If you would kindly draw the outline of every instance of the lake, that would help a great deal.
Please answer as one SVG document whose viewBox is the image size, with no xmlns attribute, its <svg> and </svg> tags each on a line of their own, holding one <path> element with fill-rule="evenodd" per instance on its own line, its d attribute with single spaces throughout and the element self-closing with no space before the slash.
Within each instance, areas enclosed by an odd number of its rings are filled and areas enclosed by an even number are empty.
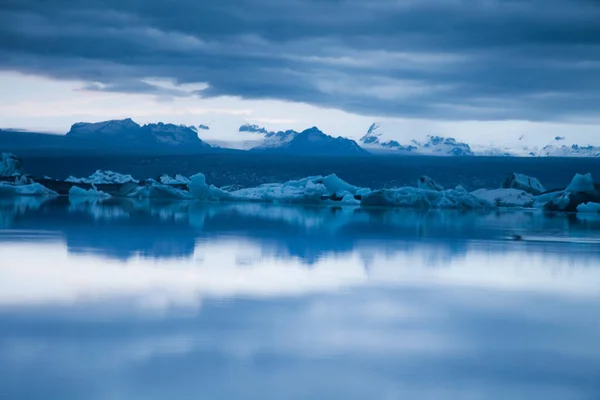
<svg viewBox="0 0 600 400">
<path fill-rule="evenodd" d="M 200 172 L 206 175 L 208 183 L 221 187 L 226 186 L 254 187 L 265 183 L 290 181 L 310 176 L 334 174 L 351 184 L 374 189 L 388 187 L 415 186 L 420 175 L 426 175 L 447 188 L 453 188 L 459 184 L 471 191 L 480 188 L 498 188 L 507 177 L 515 172 L 535 177 L 548 189 L 565 188 L 576 173 L 591 173 L 593 177 L 600 177 L 600 158 L 500 157 L 365 156 L 359 157 L 270 155 L 250 153 L 146 156 L 124 156 L 62 155 L 58 153 L 44 156 L 26 155 L 22 158 L 25 172 L 39 177 L 48 176 L 53 178 L 64 179 L 71 175 L 78 177 L 87 177 L 99 169 L 134 175 L 136 179 L 157 178 L 163 174 L 190 176 Z"/>
<path fill-rule="evenodd" d="M 64 197 L 47 200 L 31 198 L 0 199 L 0 399 L 10 399 L 432 399 L 599 399 L 600 391 L 600 218 L 572 215 L 549 215 L 538 211 L 486 212 L 421 211 L 349 207 L 308 207 L 255 204 L 213 204 L 186 202 L 70 199 Z"/>
</svg>

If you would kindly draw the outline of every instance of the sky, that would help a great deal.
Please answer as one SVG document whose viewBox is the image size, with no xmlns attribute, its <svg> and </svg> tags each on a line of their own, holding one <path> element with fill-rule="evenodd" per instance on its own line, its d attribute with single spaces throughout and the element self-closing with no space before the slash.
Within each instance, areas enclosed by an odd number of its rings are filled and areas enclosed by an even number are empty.
<svg viewBox="0 0 600 400">
<path fill-rule="evenodd" d="M 0 127 L 65 133 L 72 123 L 130 117 L 141 123 L 158 121 L 211 126 L 210 137 L 226 140 L 247 139 L 236 127 L 249 121 L 273 129 L 303 129 L 315 125 L 334 136 L 361 137 L 372 122 L 381 123 L 388 138 L 407 140 L 433 134 L 452 136 L 474 143 L 513 143 L 519 139 L 542 145 L 556 135 L 581 144 L 600 144 L 600 2 L 593 0 L 369 0 L 231 0 L 219 2 L 188 0 L 161 1 L 153 0 L 3 0 L 0 7 Z"/>
</svg>

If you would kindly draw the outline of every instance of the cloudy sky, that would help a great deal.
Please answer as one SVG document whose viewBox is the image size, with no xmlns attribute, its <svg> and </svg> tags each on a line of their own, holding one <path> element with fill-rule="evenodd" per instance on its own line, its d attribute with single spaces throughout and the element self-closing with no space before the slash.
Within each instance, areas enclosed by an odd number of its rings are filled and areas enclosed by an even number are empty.
<svg viewBox="0 0 600 400">
<path fill-rule="evenodd" d="M 139 122 L 163 121 L 190 124 L 211 124 L 211 134 L 228 140 L 241 138 L 234 128 L 242 122 L 258 123 L 273 129 L 318 126 L 330 134 L 360 137 L 374 120 L 382 123 L 390 137 L 403 139 L 428 134 L 452 135 L 473 142 L 511 142 L 524 135 L 527 141 L 542 143 L 558 134 L 573 142 L 600 144 L 600 3 L 595 0 L 548 1 L 544 0 L 233 0 L 222 1 L 90 0 L 2 0 L 0 12 L 0 126 L 63 132 L 74 122 L 130 117 Z"/>
</svg>

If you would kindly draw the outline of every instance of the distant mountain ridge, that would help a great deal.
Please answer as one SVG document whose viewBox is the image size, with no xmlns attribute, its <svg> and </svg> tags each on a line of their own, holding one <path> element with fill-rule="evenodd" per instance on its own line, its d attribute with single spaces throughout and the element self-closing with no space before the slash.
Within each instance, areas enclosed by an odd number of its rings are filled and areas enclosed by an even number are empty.
<svg viewBox="0 0 600 400">
<path fill-rule="evenodd" d="M 385 140 L 384 128 L 377 123 L 373 123 L 364 135 L 359 139 L 359 143 L 367 149 L 385 151 L 392 154 L 405 155 L 465 156 L 495 156 L 508 157 L 512 156 L 557 157 L 600 157 L 600 146 L 582 145 L 574 144 L 570 146 L 558 144 L 566 139 L 561 136 L 556 136 L 552 142 L 542 147 L 521 147 L 517 146 L 513 148 L 499 147 L 492 145 L 477 145 L 473 146 L 450 137 L 436 136 L 427 136 L 426 141 L 422 142 L 412 139 L 409 144 L 402 144 L 395 140 Z"/>
<path fill-rule="evenodd" d="M 195 148 L 210 148 L 211 146 L 200 139 L 196 130 L 184 125 L 166 124 L 161 122 L 148 124 L 141 126 L 129 118 L 121 120 L 112 120 L 95 123 L 80 122 L 72 125 L 71 129 L 66 135 L 67 138 L 76 138 L 92 141 L 96 144 L 106 146 L 126 145 L 151 147 L 164 146 L 174 147 L 183 146 L 191 146 Z"/>
<path fill-rule="evenodd" d="M 465 156 L 578 157 L 600 158 L 600 146 L 573 144 L 566 145 L 564 136 L 553 136 L 552 141 L 540 147 L 520 145 L 509 147 L 498 147 L 492 144 L 480 144 L 470 145 L 451 137 L 437 136 L 428 136 L 421 141 L 414 139 L 404 143 L 385 137 L 385 129 L 377 123 L 372 124 L 358 142 L 344 137 L 335 137 L 325 134 L 315 126 L 300 132 L 292 129 L 275 131 L 253 124 L 231 124 L 225 132 L 219 130 L 219 126 L 201 124 L 190 126 L 159 122 L 140 125 L 130 118 L 97 122 L 80 122 L 73 124 L 66 135 L 30 132 L 13 129 L 0 129 L 0 150 L 20 153 L 58 154 L 66 152 L 76 152 L 107 154 L 129 153 L 166 154 L 220 152 L 237 152 L 247 150 L 274 154 L 325 155 L 357 155 L 381 152 L 398 155 Z M 232 130 L 247 138 L 240 142 L 224 140 L 220 138 L 231 134 Z M 208 141 L 200 138 L 204 133 Z"/>
<path fill-rule="evenodd" d="M 407 145 L 403 145 L 395 140 L 382 141 L 383 133 L 379 124 L 373 123 L 369 128 L 367 132 L 359 141 L 366 147 L 376 148 L 378 147 L 383 149 L 392 150 L 398 153 L 405 154 L 433 155 L 452 156 L 471 156 L 475 155 L 468 144 L 460 142 L 453 138 L 449 138 L 438 136 L 427 136 L 427 141 L 423 143 L 413 140 Z"/>
<path fill-rule="evenodd" d="M 65 135 L 9 130 L 0 130 L 0 148 L 21 153 L 46 153 L 50 155 L 66 153 L 97 154 L 149 154 L 190 153 L 220 152 L 233 150 L 215 148 L 198 137 L 197 128 L 167 123 L 152 123 L 141 126 L 129 118 L 119 120 L 112 120 L 93 123 L 85 122 L 74 123 Z"/>
<path fill-rule="evenodd" d="M 300 133 L 294 130 L 278 131 L 269 131 L 265 128 L 257 125 L 246 124 L 239 127 L 239 132 L 247 132 L 261 134 L 263 137 L 263 143 L 258 146 L 254 147 L 254 149 L 258 149 L 275 148 L 282 146 L 291 141 Z"/>
<path fill-rule="evenodd" d="M 369 154 L 368 151 L 359 146 L 358 143 L 353 140 L 340 137 L 335 138 L 320 131 L 317 127 L 313 127 L 300 132 L 292 130 L 273 132 L 254 125 L 243 125 L 239 130 L 243 132 L 250 132 L 263 134 L 266 137 L 264 143 L 250 150 L 257 151 L 286 154 L 303 155 L 364 155 Z"/>
<path fill-rule="evenodd" d="M 536 152 L 531 152 L 530 155 L 532 156 L 545 157 L 594 157 L 592 158 L 600 157 L 600 146 L 582 146 L 575 144 L 569 146 L 564 145 L 560 146 L 548 145 Z"/>
</svg>

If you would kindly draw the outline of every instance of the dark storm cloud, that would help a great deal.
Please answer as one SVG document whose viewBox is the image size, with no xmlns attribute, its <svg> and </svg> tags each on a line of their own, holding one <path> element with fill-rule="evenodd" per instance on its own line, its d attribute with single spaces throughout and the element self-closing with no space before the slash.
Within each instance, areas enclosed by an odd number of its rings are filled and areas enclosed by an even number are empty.
<svg viewBox="0 0 600 400">
<path fill-rule="evenodd" d="M 179 84 L 204 82 L 210 85 L 201 96 L 233 95 L 248 98 L 269 98 L 304 102 L 368 114 L 438 118 L 506 119 L 519 118 L 543 120 L 574 119 L 596 114 L 600 107 L 600 7 L 599 1 L 477 0 L 284 0 L 168 1 L 146 0 L 64 0 L 46 1 L 4 0 L 0 5 L 0 68 L 64 79 L 79 79 L 89 82 L 89 89 L 174 95 L 190 95 L 185 91 L 152 85 L 147 78 L 171 79 Z"/>
</svg>

